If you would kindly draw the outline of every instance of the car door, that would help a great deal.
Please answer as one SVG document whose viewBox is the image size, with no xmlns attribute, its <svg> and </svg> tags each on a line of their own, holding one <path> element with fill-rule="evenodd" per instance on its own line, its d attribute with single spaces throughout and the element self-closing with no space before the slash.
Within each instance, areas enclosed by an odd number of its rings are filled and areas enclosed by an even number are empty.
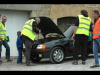
<svg viewBox="0 0 100 75">
<path fill-rule="evenodd" d="M 69 43 L 68 41 L 69 45 L 69 51 L 70 55 L 73 55 L 73 51 L 74 45 L 74 41 L 71 36 L 69 39 Z"/>
</svg>

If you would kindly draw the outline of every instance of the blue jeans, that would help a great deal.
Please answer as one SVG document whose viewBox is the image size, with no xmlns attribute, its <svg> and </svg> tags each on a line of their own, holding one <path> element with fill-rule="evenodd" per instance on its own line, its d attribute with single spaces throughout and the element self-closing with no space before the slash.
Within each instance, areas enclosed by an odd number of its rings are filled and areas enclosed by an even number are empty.
<svg viewBox="0 0 100 75">
<path fill-rule="evenodd" d="M 17 63 L 22 63 L 22 49 L 18 49 L 18 56 Z"/>
<path fill-rule="evenodd" d="M 98 49 L 100 45 L 100 36 L 98 39 L 94 39 L 93 42 L 93 51 L 95 60 L 95 64 L 98 65 L 99 65 L 99 60 Z"/>
<path fill-rule="evenodd" d="M 10 59 L 10 48 L 6 40 L 2 41 L 0 41 L 0 58 L 1 58 L 2 46 L 3 45 L 6 49 L 6 59 Z"/>
</svg>

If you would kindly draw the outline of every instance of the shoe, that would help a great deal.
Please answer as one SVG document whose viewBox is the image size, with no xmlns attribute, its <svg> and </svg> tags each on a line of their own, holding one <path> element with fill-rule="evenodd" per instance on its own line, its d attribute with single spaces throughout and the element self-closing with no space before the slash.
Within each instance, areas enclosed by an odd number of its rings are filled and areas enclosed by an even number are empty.
<svg viewBox="0 0 100 75">
<path fill-rule="evenodd" d="M 89 67 L 91 68 L 100 67 L 98 66 L 100 65 L 92 64 L 94 65 Z"/>
<path fill-rule="evenodd" d="M 78 63 L 77 59 L 76 61 L 75 59 L 72 63 L 73 65 L 77 65 Z"/>
<path fill-rule="evenodd" d="M 26 65 L 28 66 L 35 66 L 35 64 L 31 63 L 29 64 Z"/>
<path fill-rule="evenodd" d="M 85 61 L 82 61 L 82 64 L 85 65 L 86 64 Z"/>
<path fill-rule="evenodd" d="M 16 63 L 19 64 L 20 66 L 20 63 Z"/>
<path fill-rule="evenodd" d="M 11 62 L 13 60 L 8 59 L 5 59 L 5 62 Z"/>
</svg>

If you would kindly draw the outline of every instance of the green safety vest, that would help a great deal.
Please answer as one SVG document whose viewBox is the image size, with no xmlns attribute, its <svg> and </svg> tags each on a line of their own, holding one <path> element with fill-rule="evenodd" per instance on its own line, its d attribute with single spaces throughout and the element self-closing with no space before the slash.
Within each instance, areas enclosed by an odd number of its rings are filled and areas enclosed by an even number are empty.
<svg viewBox="0 0 100 75">
<path fill-rule="evenodd" d="M 6 33 L 6 24 L 5 27 L 4 27 L 3 23 L 0 22 L 0 37 L 4 39 L 2 40 L 7 40 Z M 0 41 L 1 41 L 1 40 L 0 39 Z"/>
<path fill-rule="evenodd" d="M 89 17 L 85 17 L 82 15 L 78 15 L 79 19 L 79 25 L 78 29 L 77 29 L 75 34 L 84 34 L 88 36 L 89 36 L 89 32 L 91 20 Z"/>
<path fill-rule="evenodd" d="M 28 37 L 32 40 L 34 41 L 35 37 L 36 37 L 36 33 L 33 31 L 32 30 L 32 25 L 33 21 L 36 21 L 33 19 L 29 19 L 31 20 L 26 21 L 24 26 L 23 27 L 23 31 L 22 29 L 21 36 L 22 34 Z"/>
</svg>

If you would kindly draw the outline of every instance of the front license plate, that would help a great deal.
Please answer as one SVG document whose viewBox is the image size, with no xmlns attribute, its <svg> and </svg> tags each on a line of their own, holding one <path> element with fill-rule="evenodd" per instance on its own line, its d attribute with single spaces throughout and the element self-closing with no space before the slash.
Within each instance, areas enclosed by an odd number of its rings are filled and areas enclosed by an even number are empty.
<svg viewBox="0 0 100 75">
<path fill-rule="evenodd" d="M 42 54 L 39 54 L 39 57 L 42 57 Z"/>
</svg>

